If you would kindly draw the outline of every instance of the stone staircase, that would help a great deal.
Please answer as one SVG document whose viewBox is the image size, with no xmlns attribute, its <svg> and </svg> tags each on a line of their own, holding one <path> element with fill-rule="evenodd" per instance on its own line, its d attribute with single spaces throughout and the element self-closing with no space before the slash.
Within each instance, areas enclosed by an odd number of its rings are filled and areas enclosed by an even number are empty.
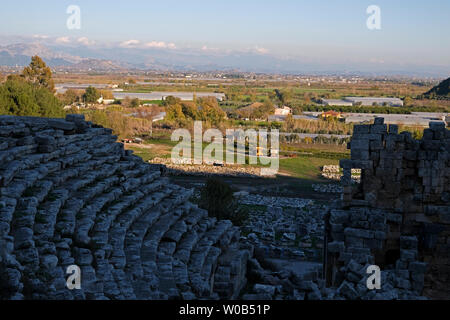
<svg viewBox="0 0 450 320">
<path fill-rule="evenodd" d="M 77 115 L 68 115 L 66 120 L 23 117 L 0 116 L 0 299 L 235 299 L 246 284 L 246 264 L 252 251 L 239 242 L 240 231 L 228 221 L 217 221 L 189 201 L 192 191 L 171 184 L 162 177 L 158 168 L 142 162 L 140 158 L 125 150 L 111 130 L 96 126 Z M 66 269 L 74 264 L 81 269 L 81 290 L 69 290 L 66 285 Z"/>
</svg>

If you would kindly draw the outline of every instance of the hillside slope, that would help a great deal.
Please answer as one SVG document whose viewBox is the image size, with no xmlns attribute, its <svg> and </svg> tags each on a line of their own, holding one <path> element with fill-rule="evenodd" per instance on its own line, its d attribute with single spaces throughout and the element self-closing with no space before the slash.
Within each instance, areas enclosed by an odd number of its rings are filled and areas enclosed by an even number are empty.
<svg viewBox="0 0 450 320">
<path fill-rule="evenodd" d="M 424 96 L 430 99 L 450 99 L 450 78 L 448 78 L 424 94 Z"/>
</svg>

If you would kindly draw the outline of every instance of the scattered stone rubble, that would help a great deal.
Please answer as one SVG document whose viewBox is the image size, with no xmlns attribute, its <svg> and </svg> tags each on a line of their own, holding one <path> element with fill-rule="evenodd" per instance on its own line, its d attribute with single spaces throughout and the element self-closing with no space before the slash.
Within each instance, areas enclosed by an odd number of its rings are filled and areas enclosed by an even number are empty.
<svg viewBox="0 0 450 320">
<path fill-rule="evenodd" d="M 335 184 L 313 184 L 312 187 L 315 192 L 326 193 L 341 193 L 343 192 L 343 188 L 341 185 Z"/>
<path fill-rule="evenodd" d="M 285 208 L 269 206 L 265 208 L 254 209 L 250 211 L 248 220 L 241 229 L 244 233 L 248 234 L 247 238 L 251 240 L 254 245 L 274 246 L 280 248 L 286 253 L 286 257 L 298 257 L 305 256 L 304 251 L 313 247 L 312 239 L 319 248 L 322 245 L 324 232 L 324 216 L 327 211 L 324 206 L 316 205 L 310 205 L 302 209 L 298 208 Z"/>
<path fill-rule="evenodd" d="M 256 167 L 224 164 L 211 165 L 207 164 L 197 165 L 192 164 L 190 159 L 184 163 L 173 163 L 171 159 L 163 158 L 154 158 L 148 162 L 154 164 L 160 164 L 166 166 L 166 173 L 171 176 L 212 176 L 235 177 L 257 178 L 261 177 L 261 169 Z"/>
<path fill-rule="evenodd" d="M 125 150 L 111 130 L 96 126 L 77 115 L 68 115 L 66 120 L 23 117 L 0 116 L 0 299 L 161 299 L 236 298 L 246 282 L 246 263 L 253 249 L 239 242 L 240 231 L 228 221 L 217 221 L 188 201 L 193 192 L 171 184 L 162 176 L 158 167 L 143 163 L 140 158 Z M 69 290 L 66 286 L 66 270 L 71 264 L 81 267 L 81 290 Z"/>
<path fill-rule="evenodd" d="M 378 257 L 377 253 L 383 250 L 386 246 L 388 232 L 393 232 L 394 225 L 398 232 L 403 217 L 398 214 L 389 214 L 381 210 L 355 207 L 348 210 L 331 210 L 328 221 L 327 230 L 332 241 L 327 243 L 327 285 L 339 288 L 329 297 L 333 299 L 343 298 L 352 300 L 359 299 L 368 300 L 421 299 L 424 283 L 424 275 L 427 268 L 427 263 L 417 261 L 418 255 L 418 241 L 416 236 L 401 236 L 398 256 L 392 251 L 388 251 L 387 259 Z M 370 265 L 377 265 L 382 269 L 381 290 L 368 290 L 367 285 L 367 270 Z M 388 221 L 393 223 L 388 225 Z"/>
<path fill-rule="evenodd" d="M 324 217 L 328 210 L 327 206 L 316 204 L 310 200 L 282 198 L 274 204 L 272 197 L 254 196 L 259 204 L 250 211 L 248 220 L 241 229 L 248 236 L 242 237 L 243 241 L 249 242 L 254 249 L 254 256 L 248 263 L 248 280 L 252 286 L 240 297 L 245 300 L 303 300 L 307 299 L 318 300 L 327 297 L 327 290 L 322 275 L 322 257 L 324 238 Z M 300 202 L 300 207 L 286 205 L 289 200 Z M 271 203 L 265 206 L 260 203 Z M 283 207 L 279 206 L 282 202 Z"/>
<path fill-rule="evenodd" d="M 239 197 L 239 203 L 249 205 L 254 205 L 271 206 L 277 208 L 288 207 L 300 209 L 310 205 L 314 202 L 308 199 L 296 198 L 280 197 L 270 196 L 266 196 L 255 194 L 246 194 L 246 195 Z"/>
<path fill-rule="evenodd" d="M 322 177 L 329 180 L 336 181 L 340 181 L 343 175 L 341 172 L 341 167 L 338 165 L 325 165 L 322 169 Z M 343 193 L 343 188 L 341 184 L 325 183 L 320 183 L 318 184 L 313 184 L 312 187 L 315 192 L 326 193 Z M 352 169 L 351 174 L 352 183 L 360 183 L 360 179 L 361 169 Z"/>
<path fill-rule="evenodd" d="M 326 179 L 337 181 L 340 181 L 343 175 L 341 172 L 341 167 L 337 165 L 324 165 L 322 169 L 322 177 Z M 360 179 L 361 171 L 360 169 L 353 169 L 351 170 L 351 174 L 352 180 L 356 183 L 360 183 Z"/>
</svg>

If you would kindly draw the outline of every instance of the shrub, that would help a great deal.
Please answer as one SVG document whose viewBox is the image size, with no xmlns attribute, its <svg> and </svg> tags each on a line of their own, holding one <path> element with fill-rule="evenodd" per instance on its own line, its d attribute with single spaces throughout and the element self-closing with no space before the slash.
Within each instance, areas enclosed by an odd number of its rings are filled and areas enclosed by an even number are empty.
<svg viewBox="0 0 450 320">
<path fill-rule="evenodd" d="M 234 198 L 232 189 L 227 183 L 215 178 L 209 178 L 201 192 L 201 195 L 199 203 L 201 208 L 207 210 L 210 217 L 215 217 L 220 220 L 231 220 L 236 226 L 241 226 L 247 217 L 247 213 L 244 211 L 238 208 L 237 203 Z"/>
</svg>

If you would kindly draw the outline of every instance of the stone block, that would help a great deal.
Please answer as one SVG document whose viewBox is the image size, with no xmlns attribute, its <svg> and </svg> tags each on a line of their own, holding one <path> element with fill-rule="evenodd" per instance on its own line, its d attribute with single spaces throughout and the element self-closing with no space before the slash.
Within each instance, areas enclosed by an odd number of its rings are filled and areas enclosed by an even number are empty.
<svg viewBox="0 0 450 320">
<path fill-rule="evenodd" d="M 355 286 L 351 283 L 347 281 L 344 281 L 340 286 L 337 291 L 337 295 L 338 294 L 349 300 L 356 300 L 358 297 L 358 293 L 355 288 Z"/>
<path fill-rule="evenodd" d="M 354 221 L 359 221 L 363 220 L 366 221 L 368 217 L 367 218 L 367 214 L 366 210 L 362 209 L 360 210 L 351 210 L 350 217 L 351 220 Z"/>
<path fill-rule="evenodd" d="M 443 122 L 429 122 L 429 128 L 434 131 L 441 130 L 445 130 L 445 123 Z"/>
<path fill-rule="evenodd" d="M 432 140 L 434 135 L 432 130 L 430 129 L 425 129 L 423 133 L 423 140 L 429 141 Z"/>
<path fill-rule="evenodd" d="M 401 214 L 392 213 L 388 213 L 386 217 L 387 221 L 392 222 L 399 224 L 401 223 L 403 218 Z"/>
<path fill-rule="evenodd" d="M 369 248 L 373 250 L 381 250 L 383 247 L 383 242 L 382 240 L 374 239 L 364 239 L 364 247 Z"/>
<path fill-rule="evenodd" d="M 350 253 L 345 252 L 341 252 L 339 256 L 339 261 L 345 262 L 344 263 L 344 264 L 348 263 L 352 258 L 352 254 Z"/>
<path fill-rule="evenodd" d="M 370 133 L 375 134 L 383 134 L 387 133 L 387 125 L 385 124 L 375 124 L 370 127 Z"/>
<path fill-rule="evenodd" d="M 374 125 L 383 125 L 384 123 L 384 118 L 380 117 L 376 117 L 374 120 Z"/>
<path fill-rule="evenodd" d="M 409 290 L 411 288 L 411 284 L 409 280 L 408 279 L 398 278 L 394 278 L 395 287 L 402 289 Z"/>
<path fill-rule="evenodd" d="M 344 227 L 343 224 L 338 224 L 330 223 L 331 231 L 334 232 L 342 232 L 344 231 Z"/>
<path fill-rule="evenodd" d="M 411 262 L 417 259 L 417 250 L 409 250 L 404 249 L 400 250 L 400 259 L 407 262 Z"/>
<path fill-rule="evenodd" d="M 370 150 L 373 151 L 378 151 L 383 149 L 384 147 L 382 141 L 370 141 Z"/>
<path fill-rule="evenodd" d="M 351 156 L 352 160 L 369 160 L 369 152 L 368 150 L 352 149 L 351 152 Z"/>
<path fill-rule="evenodd" d="M 350 146 L 351 150 L 355 150 L 355 149 L 368 151 L 369 149 L 369 140 L 352 140 L 350 144 Z"/>
<path fill-rule="evenodd" d="M 336 241 L 332 241 L 334 242 L 328 243 L 328 251 L 332 253 L 339 253 L 344 251 L 345 247 L 344 242 Z"/>
<path fill-rule="evenodd" d="M 346 224 L 349 218 L 349 212 L 344 210 L 332 210 L 330 213 L 330 222 L 336 224 Z"/>
<path fill-rule="evenodd" d="M 74 123 L 63 120 L 55 119 L 50 119 L 48 122 L 50 127 L 54 128 L 55 129 L 59 129 L 65 131 L 70 131 L 75 130 L 76 127 Z"/>
<path fill-rule="evenodd" d="M 347 228 L 344 230 L 344 234 L 349 237 L 361 238 L 366 239 L 373 239 L 374 237 L 374 232 L 370 230 L 359 229 L 353 228 Z"/>
<path fill-rule="evenodd" d="M 418 242 L 417 237 L 413 236 L 401 236 L 400 239 L 400 247 L 403 249 L 417 249 L 418 245 Z"/>
<path fill-rule="evenodd" d="M 349 246 L 358 247 L 363 247 L 364 243 L 362 238 L 353 237 L 349 236 L 345 236 L 345 242 L 346 246 L 351 247 Z"/>
<path fill-rule="evenodd" d="M 276 287 L 272 285 L 256 284 L 254 287 L 254 289 L 255 293 L 260 294 L 267 294 L 271 296 L 273 296 L 275 293 Z"/>
<path fill-rule="evenodd" d="M 66 115 L 66 121 L 71 122 L 84 122 L 85 120 L 85 116 L 82 114 L 70 114 Z"/>
<path fill-rule="evenodd" d="M 422 274 L 426 272 L 427 270 L 427 263 L 414 261 L 415 262 L 410 262 L 409 265 L 408 270 L 413 273 L 422 273 Z"/>
<path fill-rule="evenodd" d="M 370 126 L 366 125 L 354 125 L 354 131 L 353 129 L 354 134 L 368 134 L 370 129 Z"/>
<path fill-rule="evenodd" d="M 387 236 L 385 232 L 379 231 L 375 231 L 375 239 L 380 240 L 385 240 Z"/>
<path fill-rule="evenodd" d="M 390 124 L 389 127 L 389 133 L 392 134 L 398 134 L 399 127 L 397 126 L 399 125 L 394 124 Z"/>
</svg>

